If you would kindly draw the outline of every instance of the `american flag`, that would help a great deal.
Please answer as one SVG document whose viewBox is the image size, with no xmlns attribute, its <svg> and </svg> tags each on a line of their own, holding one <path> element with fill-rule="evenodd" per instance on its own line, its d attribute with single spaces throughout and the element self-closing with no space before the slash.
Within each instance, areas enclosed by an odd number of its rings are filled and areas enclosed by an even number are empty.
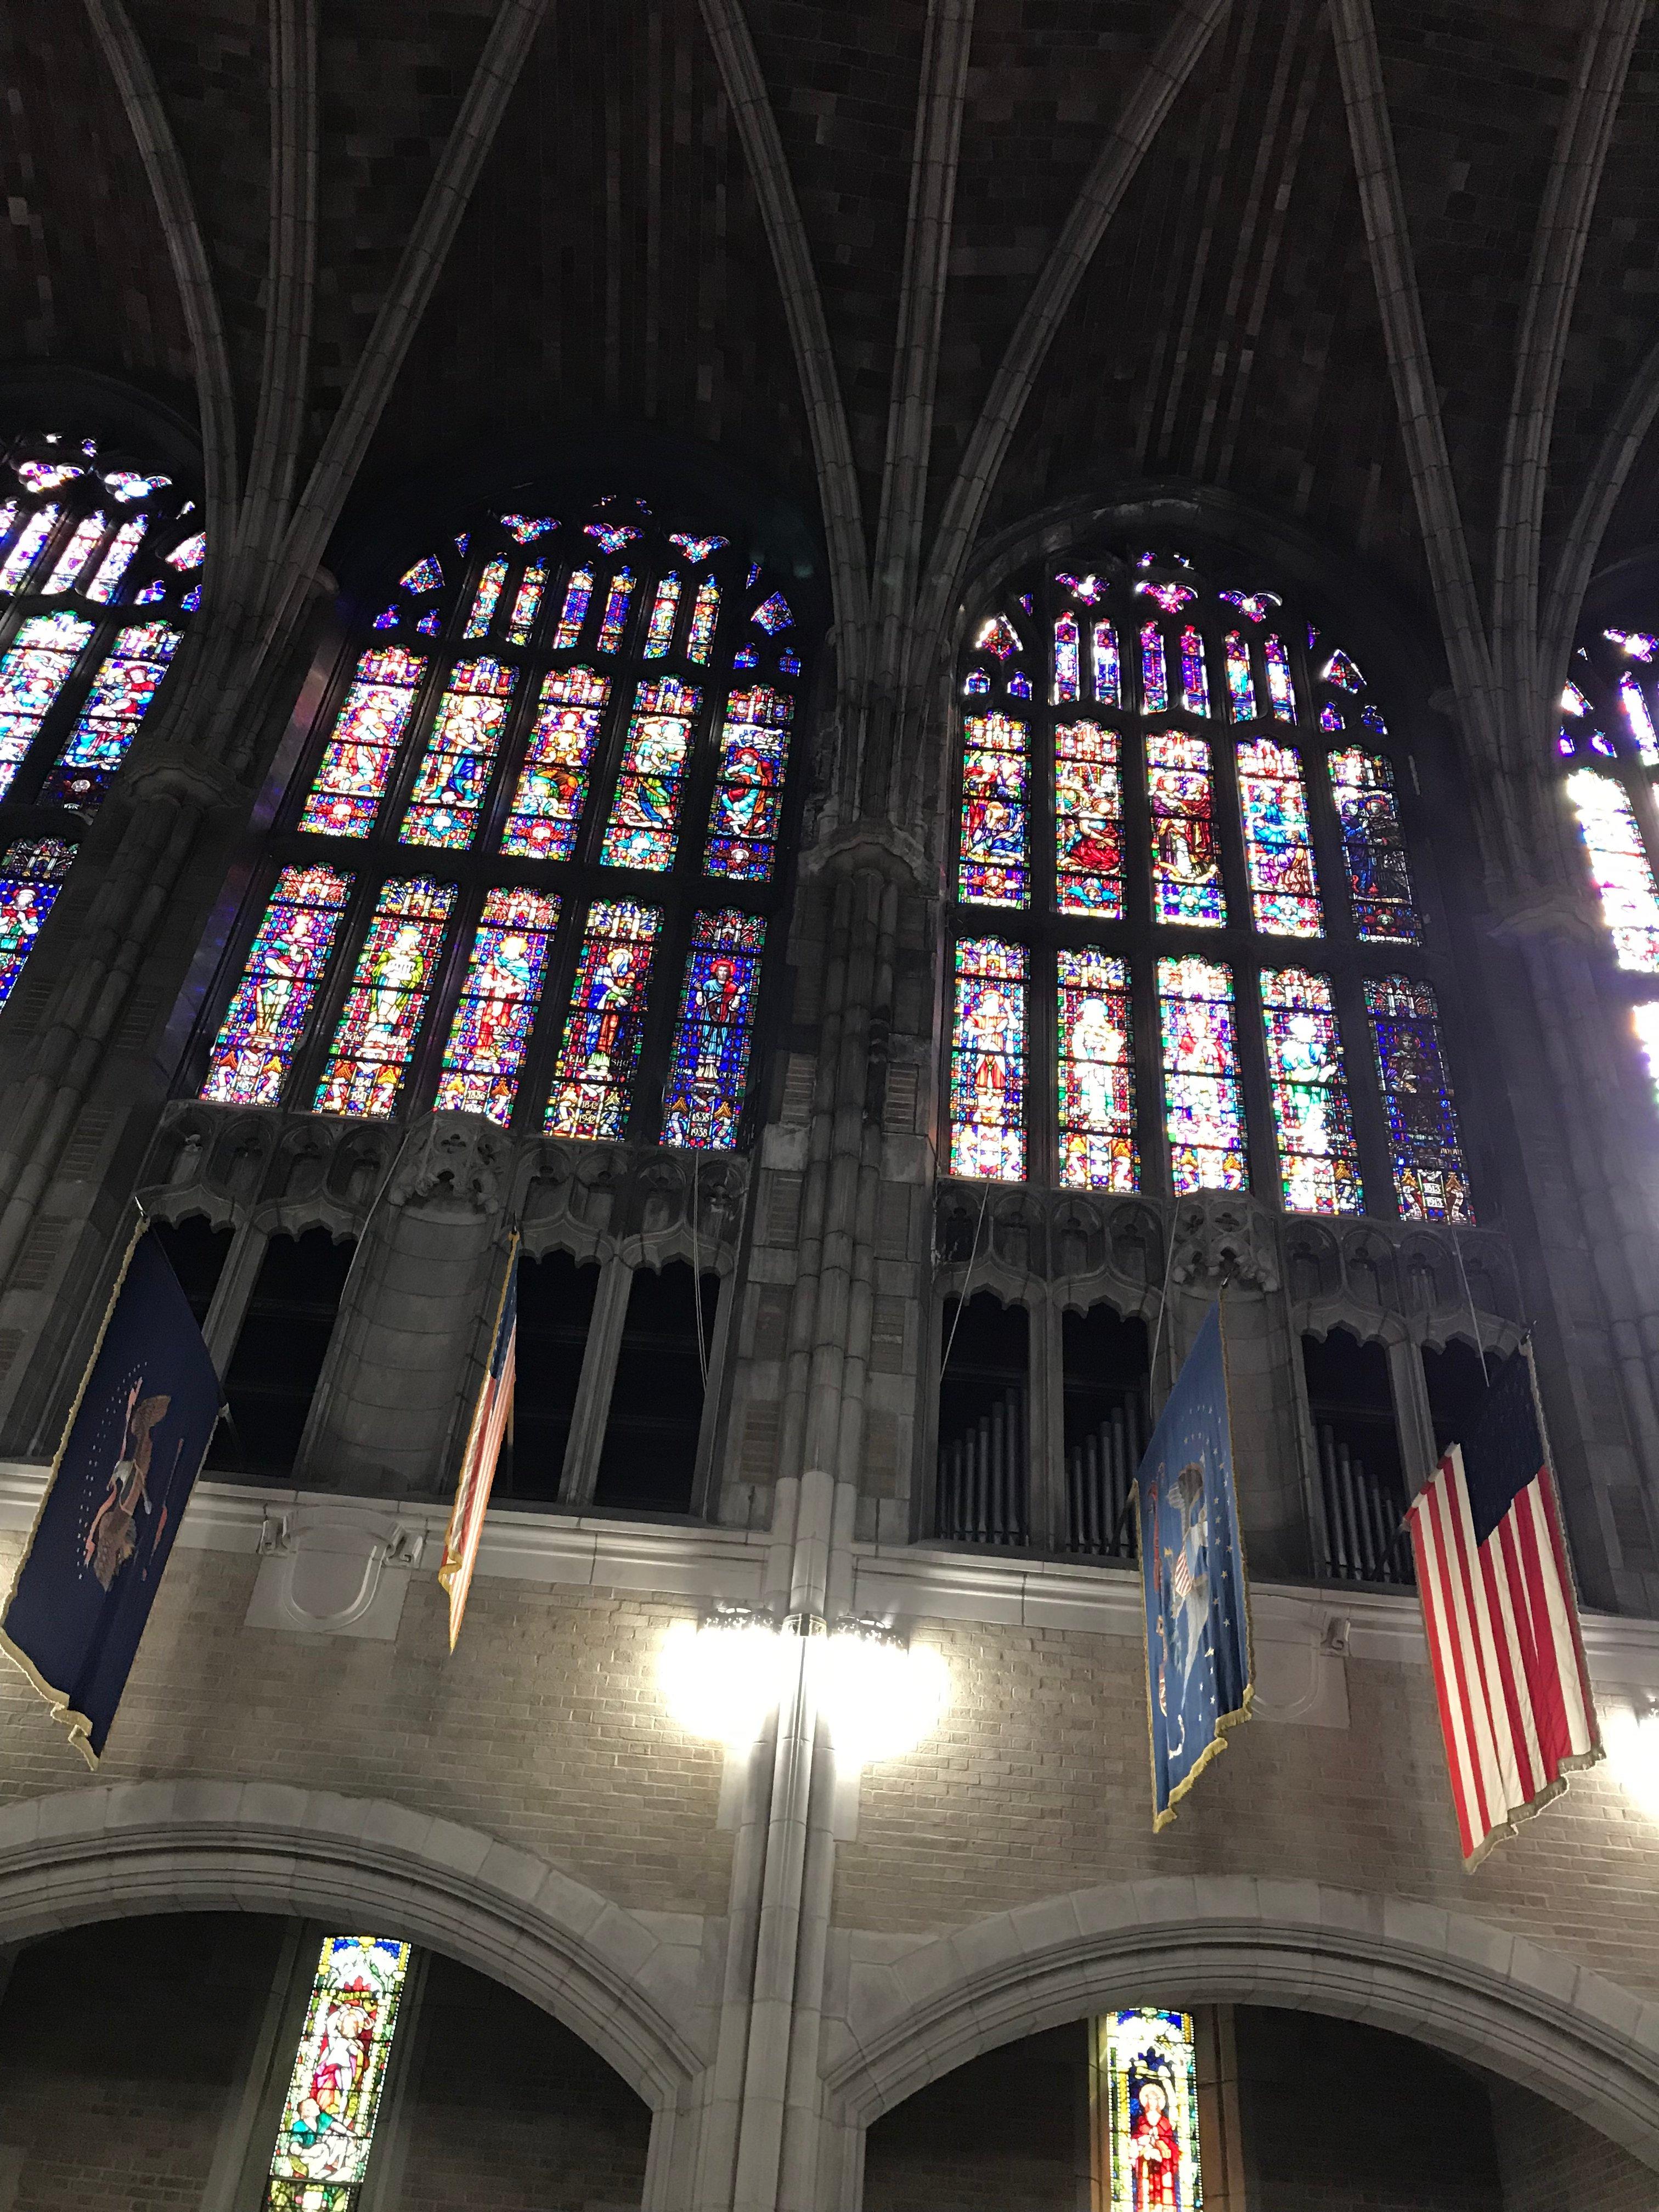
<svg viewBox="0 0 1659 2212">
<path fill-rule="evenodd" d="M 1524 1352 L 1506 1361 L 1468 1437 L 1449 1450 L 1408 1510 L 1419 1587 L 1465 1863 L 1475 1867 L 1497 1840 L 1565 1790 L 1566 1771 L 1595 1763 L 1601 1750 L 1556 1493 L 1537 1409 L 1529 1356 Z"/>
<path fill-rule="evenodd" d="M 455 1649 L 467 1600 L 498 1459 L 513 1407 L 515 1370 L 517 1303 L 517 1239 L 515 1236 L 500 1303 L 489 1366 L 476 1406 L 452 1514 L 447 1531 L 439 1579 L 450 1601 L 450 1650 Z"/>
</svg>

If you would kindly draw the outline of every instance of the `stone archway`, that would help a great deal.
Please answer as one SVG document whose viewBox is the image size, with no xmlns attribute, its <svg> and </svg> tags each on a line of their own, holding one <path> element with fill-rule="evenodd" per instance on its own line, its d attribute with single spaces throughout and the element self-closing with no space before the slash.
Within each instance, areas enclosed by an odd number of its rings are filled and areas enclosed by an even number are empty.
<svg viewBox="0 0 1659 2212">
<path fill-rule="evenodd" d="M 836 2177 L 824 2200 L 855 2203 L 864 2132 L 880 2114 L 970 2057 L 1017 2039 L 1118 2004 L 1231 2002 L 1284 2006 L 1357 2019 L 1436 2046 L 1534 2090 L 1659 2171 L 1659 2003 L 1640 1998 L 1604 1976 L 1470 1914 L 1310 1882 L 1196 1875 L 1083 1889 L 976 1923 L 893 1960 L 890 1950 L 860 1959 L 854 1938 L 847 2011 L 826 2064 L 827 2166 Z"/>
<path fill-rule="evenodd" d="M 391 1802 L 266 1784 L 186 1780 L 89 1787 L 15 1803 L 0 1811 L 0 1944 L 119 1915 L 237 1908 L 380 1924 L 447 1953 L 539 2005 L 591 2045 L 653 2110 L 644 2205 L 649 2209 L 672 2201 L 693 2148 L 678 2122 L 696 2109 L 696 2086 L 708 2061 L 700 1990 L 700 1948 L 679 1915 L 664 1928 L 618 1905 L 541 1859 L 475 1830 Z"/>
</svg>

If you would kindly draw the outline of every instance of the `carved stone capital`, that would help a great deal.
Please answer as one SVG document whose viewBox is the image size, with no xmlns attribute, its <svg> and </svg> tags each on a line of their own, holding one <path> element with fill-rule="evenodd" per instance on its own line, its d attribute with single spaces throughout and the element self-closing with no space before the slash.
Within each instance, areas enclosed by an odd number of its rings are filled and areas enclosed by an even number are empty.
<svg viewBox="0 0 1659 2212">
<path fill-rule="evenodd" d="M 399 1154 L 388 1184 L 387 1195 L 390 1204 L 434 1212 L 462 1212 L 489 1215 L 501 1211 L 509 1172 L 512 1149 L 505 1134 L 484 1115 L 440 1110 L 421 1119 L 411 1130 Z"/>
<path fill-rule="evenodd" d="M 1279 1277 L 1275 1217 L 1247 1194 L 1206 1191 L 1187 1195 L 1176 1201 L 1170 1279 L 1185 1288 L 1200 1291 L 1228 1283 L 1267 1292 L 1279 1289 Z"/>
</svg>

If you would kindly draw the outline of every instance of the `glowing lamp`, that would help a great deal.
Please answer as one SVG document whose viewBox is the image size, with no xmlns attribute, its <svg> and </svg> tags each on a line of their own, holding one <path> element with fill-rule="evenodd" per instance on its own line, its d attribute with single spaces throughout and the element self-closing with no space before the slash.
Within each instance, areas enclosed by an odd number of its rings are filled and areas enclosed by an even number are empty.
<svg viewBox="0 0 1659 2212">
<path fill-rule="evenodd" d="M 1610 1772 L 1626 1795 L 1651 1819 L 1659 1820 L 1659 1711 L 1623 1705 L 1602 1708 L 1599 1716 Z"/>
<path fill-rule="evenodd" d="M 949 1672 L 938 1651 L 908 1644 L 897 1633 L 876 1623 L 848 1621 L 808 1640 L 807 1655 L 818 1708 L 842 1764 L 851 1766 L 901 1755 L 915 1747 L 937 1726 L 949 1702 Z M 738 1747 L 752 1742 L 777 1705 L 799 1655 L 799 1623 L 780 1626 L 764 1613 L 724 1608 L 700 1623 L 682 1620 L 672 1626 L 660 1652 L 659 1683 L 672 1717 L 690 1734 Z"/>
<path fill-rule="evenodd" d="M 768 1617 L 735 1609 L 718 1613 L 702 1622 L 676 1621 L 668 1632 L 659 1662 L 659 1684 L 672 1715 L 688 1734 L 737 1746 L 753 1741 L 778 1700 L 787 1651 L 775 1624 Z"/>
<path fill-rule="evenodd" d="M 863 1765 L 907 1753 L 937 1727 L 949 1703 L 949 1672 L 940 1654 L 927 1647 L 909 1645 L 891 1631 L 871 1624 L 848 1623 L 839 1626 L 815 1651 L 819 1704 L 840 1759 L 847 1764 Z"/>
</svg>

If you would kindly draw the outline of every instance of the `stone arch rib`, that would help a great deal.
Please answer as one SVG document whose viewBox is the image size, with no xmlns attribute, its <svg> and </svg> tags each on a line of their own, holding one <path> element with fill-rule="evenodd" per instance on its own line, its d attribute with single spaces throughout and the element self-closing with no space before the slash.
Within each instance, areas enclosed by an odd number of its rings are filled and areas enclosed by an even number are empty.
<svg viewBox="0 0 1659 2212">
<path fill-rule="evenodd" d="M 376 1915 L 388 1929 L 447 1952 L 548 2010 L 599 2052 L 656 2113 L 672 2113 L 705 2061 L 694 2009 L 693 1959 L 641 1919 L 537 1857 L 465 1826 L 392 1803 L 273 1784 L 187 1781 L 99 1786 L 15 1803 L 0 1814 L 0 1943 L 118 1916 L 230 1908 L 361 1921 Z"/>
<path fill-rule="evenodd" d="M 1659 2168 L 1659 2005 L 1479 1917 L 1413 1901 L 1303 1882 L 1204 1875 L 1144 1881 L 1073 1893 L 969 1926 L 887 1965 L 854 1965 L 848 2033 L 826 2070 L 827 2099 L 843 2127 L 860 2130 L 902 2100 L 979 2052 L 1119 2003 L 1230 2002 L 1292 2007 L 1366 2021 L 1499 2072 L 1577 2114 L 1649 2165 Z"/>
</svg>

